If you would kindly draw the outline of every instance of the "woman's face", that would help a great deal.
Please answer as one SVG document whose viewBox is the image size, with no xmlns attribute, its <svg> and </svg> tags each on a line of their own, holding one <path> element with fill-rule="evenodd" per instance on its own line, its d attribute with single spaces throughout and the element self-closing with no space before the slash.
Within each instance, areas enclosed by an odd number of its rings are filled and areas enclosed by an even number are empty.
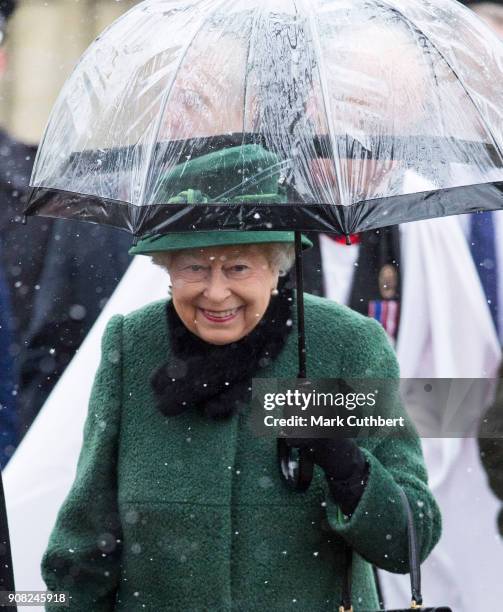
<svg viewBox="0 0 503 612">
<path fill-rule="evenodd" d="M 172 285 L 172 296 L 174 308 L 187 329 L 210 344 L 223 345 L 239 340 L 251 332 L 262 318 L 269 304 L 272 290 L 276 288 L 278 277 L 278 271 L 272 268 L 269 262 L 265 248 L 258 245 L 233 245 L 176 251 L 173 255 L 168 268 Z"/>
</svg>

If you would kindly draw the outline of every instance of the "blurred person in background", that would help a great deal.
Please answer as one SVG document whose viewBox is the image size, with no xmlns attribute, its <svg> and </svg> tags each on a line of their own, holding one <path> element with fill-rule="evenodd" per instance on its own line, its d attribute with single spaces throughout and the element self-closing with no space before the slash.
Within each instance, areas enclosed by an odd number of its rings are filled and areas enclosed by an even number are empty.
<svg viewBox="0 0 503 612">
<path fill-rule="evenodd" d="M 503 38 L 503 8 L 500 3 L 494 2 L 474 2 L 467 5 L 484 20 L 499 36 Z"/>
<path fill-rule="evenodd" d="M 346 304 L 381 323 L 395 345 L 404 385 L 410 380 L 425 378 L 467 379 L 494 378 L 501 359 L 498 313 L 489 303 L 503 286 L 494 272 L 498 262 L 503 273 L 503 254 L 494 254 L 493 267 L 479 265 L 490 258 L 484 251 L 491 241 L 486 238 L 491 226 L 484 215 L 465 215 L 406 224 L 354 236 L 349 247 L 323 234 L 312 253 L 307 252 L 304 277 L 306 289 Z M 497 539 L 495 526 L 498 504 L 487 485 L 476 441 L 476 423 L 482 416 L 487 398 L 481 393 L 468 408 L 474 422 L 473 430 L 468 431 L 465 438 L 437 438 L 448 425 L 446 407 L 430 404 L 424 396 L 407 395 L 404 399 L 407 410 L 417 426 L 429 432 L 422 442 L 432 490 L 442 511 L 444 529 L 440 542 L 423 566 L 423 582 L 428 585 L 427 601 L 443 601 L 458 612 L 469 612 L 472 601 L 477 601 L 481 608 L 493 609 L 503 592 L 497 577 L 503 558 L 503 548 Z M 407 593 L 408 584 L 399 577 L 380 573 L 386 606 L 395 607 Z M 496 213 L 492 244 L 496 248 L 494 233 L 503 231 L 502 213 Z"/>
<path fill-rule="evenodd" d="M 37 147 L 16 140 L 0 128 L 0 265 L 3 269 L 12 307 L 10 325 L 14 337 L 10 353 L 16 359 L 19 376 L 17 393 L 18 439 L 22 439 L 54 386 L 90 329 L 130 262 L 127 250 L 131 243 L 130 237 L 110 228 L 79 223 L 74 221 L 30 218 L 26 224 L 22 225 L 23 210 L 29 191 L 29 181 Z M 16 7 L 15 0 L 0 0 L 0 12 L 4 26 Z M 0 50 L 0 73 L 5 69 L 6 62 L 5 49 Z M 0 412 L 0 430 L 8 425 Z M 9 454 L 14 450 L 9 443 Z"/>
<path fill-rule="evenodd" d="M 492 379 L 500 365 L 503 334 L 503 212 L 486 212 L 395 226 L 351 236 L 351 246 L 329 235 L 310 236 L 315 246 L 305 254 L 304 278 L 306 291 L 331 298 L 379 321 L 396 347 L 402 378 Z M 489 400 L 480 383 L 479 395 L 471 401 L 468 412 L 473 418 L 465 438 L 439 438 L 447 429 L 446 406 L 434 405 L 422 396 L 406 396 L 406 407 L 415 422 L 429 432 L 422 441 L 432 489 L 445 519 L 442 538 L 423 568 L 424 581 L 428 586 L 427 599 L 445 602 L 458 612 L 469 612 L 475 600 L 481 609 L 495 609 L 503 594 L 498 575 L 503 559 L 503 549 L 495 531 L 498 502 L 487 485 L 476 439 L 478 425 Z M 385 602 L 390 607 L 398 606 L 407 592 L 408 583 L 395 576 L 381 573 Z M 496 443 L 491 441 L 494 450 L 485 462 L 492 470 L 491 483 L 496 494 L 503 495 L 500 460 L 495 457 Z M 429 185 L 418 182 L 411 191 L 428 191 Z M 488 25 L 496 24 L 497 6 Z M 410 176 L 411 181 L 425 181 L 419 176 Z"/>
<path fill-rule="evenodd" d="M 0 235 L 0 374 L 0 470 L 5 467 L 17 444 L 19 436 L 19 425 L 17 415 L 16 393 L 18 380 L 14 354 L 16 349 L 14 339 L 11 298 L 11 293 L 2 264 L 5 236 Z M 15 0 L 0 0 L 0 67 L 5 66 L 5 53 L 3 45 L 5 38 L 7 22 L 8 18 L 15 8 Z M 12 192 L 16 189 L 13 184 L 12 167 L 13 158 L 6 164 L 0 163 L 0 178 L 2 191 Z M 0 131 L 0 158 L 4 158 L 4 133 Z M 21 155 L 26 155 L 26 151 L 15 151 Z"/>
<path fill-rule="evenodd" d="M 479 442 L 482 463 L 487 473 L 489 485 L 494 493 L 499 499 L 503 501 L 503 386 L 500 382 L 493 405 L 489 408 L 481 424 Z M 493 2 L 482 2 L 468 5 L 503 39 L 503 5 Z M 503 508 L 498 515 L 498 526 L 499 532 L 503 537 Z M 499 377 L 503 379 L 503 367 L 500 366 Z M 503 311 L 503 302 L 499 307 Z M 503 267 L 503 259 L 500 266 Z"/>
<path fill-rule="evenodd" d="M 16 393 L 17 389 L 17 374 L 14 356 L 15 347 L 12 323 L 11 297 L 8 283 L 4 273 L 3 264 L 4 232 L 0 230 L 0 471 L 4 468 L 18 443 L 19 429 L 17 418 Z M 9 590 L 13 588 L 13 573 L 3 486 L 2 477 L 0 472 L 0 588 Z M 0 164 L 0 188 L 2 201 L 0 205 L 5 203 L 4 193 L 8 197 L 12 197 L 15 190 L 12 173 L 14 158 L 9 158 L 4 165 L 5 145 L 4 133 L 0 130 L 0 156 L 2 160 Z M 14 0 L 0 0 L 0 68 L 5 66 L 5 55 L 3 46 L 8 18 L 15 8 Z"/>
<path fill-rule="evenodd" d="M 17 444 L 19 431 L 16 408 L 16 391 L 17 379 L 14 359 L 12 354 L 13 336 L 11 325 L 11 310 L 9 290 L 2 269 L 0 268 L 0 385 L 0 470 L 4 468 Z"/>
</svg>

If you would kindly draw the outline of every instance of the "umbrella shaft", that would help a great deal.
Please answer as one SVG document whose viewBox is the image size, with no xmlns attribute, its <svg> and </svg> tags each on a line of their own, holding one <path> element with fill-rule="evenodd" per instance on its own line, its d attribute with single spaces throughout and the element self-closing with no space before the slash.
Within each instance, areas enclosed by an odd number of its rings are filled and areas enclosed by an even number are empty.
<svg viewBox="0 0 503 612">
<path fill-rule="evenodd" d="M 296 301 L 297 305 L 297 317 L 298 339 L 298 355 L 299 367 L 298 378 L 303 379 L 307 378 L 306 365 L 305 329 L 304 305 L 303 292 L 303 278 L 302 255 L 301 232 L 296 230 L 295 235 L 295 257 L 296 277 L 297 297 Z"/>
</svg>

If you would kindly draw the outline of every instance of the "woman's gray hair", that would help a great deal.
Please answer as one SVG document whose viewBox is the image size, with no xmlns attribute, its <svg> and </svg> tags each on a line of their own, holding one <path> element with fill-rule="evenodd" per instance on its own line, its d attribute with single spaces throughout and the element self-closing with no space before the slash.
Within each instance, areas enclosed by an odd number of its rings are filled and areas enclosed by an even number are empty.
<svg viewBox="0 0 503 612">
<path fill-rule="evenodd" d="M 295 259 L 295 248 L 293 243 L 278 243 L 266 243 L 258 245 L 264 250 L 271 268 L 279 270 L 279 276 L 285 276 L 293 266 Z M 173 252 L 155 252 L 150 256 L 153 263 L 169 271 L 172 258 Z"/>
<path fill-rule="evenodd" d="M 271 266 L 272 267 L 279 270 L 279 275 L 284 276 L 289 272 L 293 265 L 295 260 L 295 248 L 293 243 L 267 243 L 268 259 Z"/>
</svg>

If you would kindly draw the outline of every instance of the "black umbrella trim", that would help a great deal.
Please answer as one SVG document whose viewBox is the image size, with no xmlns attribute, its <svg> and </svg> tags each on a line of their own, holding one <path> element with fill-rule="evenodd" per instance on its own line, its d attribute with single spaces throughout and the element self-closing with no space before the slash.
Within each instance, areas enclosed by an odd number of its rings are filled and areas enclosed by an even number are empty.
<svg viewBox="0 0 503 612">
<path fill-rule="evenodd" d="M 412 221 L 475 212 L 481 210 L 503 210 L 503 182 L 494 182 L 369 200 L 349 206 L 299 203 L 289 204 L 234 204 L 227 203 L 183 204 L 159 204 L 140 207 L 124 202 L 52 189 L 34 188 L 24 214 L 81 220 L 109 225 L 128 231 L 137 237 L 168 232 L 204 231 L 213 230 L 287 230 L 314 231 L 344 235 Z"/>
</svg>

